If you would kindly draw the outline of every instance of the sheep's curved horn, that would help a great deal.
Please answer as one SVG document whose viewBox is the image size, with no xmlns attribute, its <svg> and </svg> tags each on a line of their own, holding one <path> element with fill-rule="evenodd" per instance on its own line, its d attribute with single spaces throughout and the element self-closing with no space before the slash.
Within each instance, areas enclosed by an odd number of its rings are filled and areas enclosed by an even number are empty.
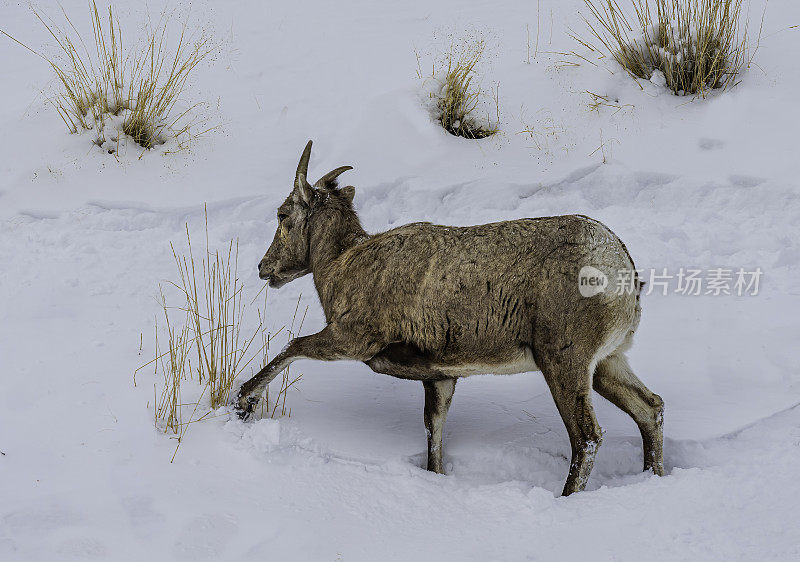
<svg viewBox="0 0 800 562">
<path fill-rule="evenodd" d="M 314 187 L 324 187 L 327 183 L 332 181 L 336 179 L 339 175 L 354 168 L 351 166 L 341 166 L 329 172 L 320 178 L 314 185 Z"/>
<path fill-rule="evenodd" d="M 312 145 L 312 141 L 309 140 L 303 152 L 301 157 L 297 169 L 295 182 L 297 185 L 301 184 L 300 179 L 301 174 L 304 178 L 307 176 L 308 167 Z"/>
</svg>

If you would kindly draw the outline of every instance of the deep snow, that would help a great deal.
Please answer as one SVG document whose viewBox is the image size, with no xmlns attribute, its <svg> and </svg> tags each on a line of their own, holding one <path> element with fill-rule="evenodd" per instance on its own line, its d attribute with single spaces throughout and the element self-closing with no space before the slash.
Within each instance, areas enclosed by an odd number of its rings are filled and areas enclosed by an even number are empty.
<svg viewBox="0 0 800 562">
<path fill-rule="evenodd" d="M 567 67 L 560 52 L 574 49 L 567 28 L 581 29 L 578 0 L 535 3 L 464 0 L 431 3 L 299 2 L 266 5 L 252 1 L 180 5 L 192 20 L 213 29 L 223 45 L 215 62 L 198 70 L 194 96 L 209 101 L 220 128 L 177 155 L 123 153 L 119 161 L 91 145 L 87 135 L 69 135 L 45 98 L 55 84 L 46 66 L 6 39 L 0 41 L 3 81 L 0 109 L 0 343 L 0 560 L 143 559 L 401 560 L 406 559 L 797 559 L 800 553 L 796 506 L 800 495 L 800 363 L 797 277 L 800 273 L 800 160 L 797 153 L 799 65 L 800 4 L 770 2 L 754 64 L 737 87 L 695 102 L 588 64 Z M 315 139 L 311 176 L 348 163 L 356 168 L 341 179 L 357 187 L 356 206 L 368 232 L 421 220 L 457 225 L 572 212 L 585 213 L 606 223 L 622 238 L 640 268 L 761 268 L 764 272 L 759 296 L 648 296 L 630 361 L 642 380 L 665 399 L 666 477 L 641 474 L 641 446 L 634 422 L 597 396 L 596 409 L 605 436 L 587 492 L 559 499 L 568 464 L 568 438 L 540 374 L 474 377 L 459 381 L 445 432 L 446 477 L 421 470 L 425 445 L 421 384 L 382 376 L 357 363 L 295 363 L 305 379 L 290 397 L 292 417 L 243 424 L 224 415 L 191 427 L 172 465 L 174 441 L 152 428 L 152 373 L 132 371 L 151 357 L 157 283 L 174 275 L 168 241 L 181 242 L 185 222 L 199 233 L 207 201 L 212 246 L 239 237 L 241 272 L 252 295 L 261 287 L 254 268 L 275 231 L 275 209 L 289 191 L 298 156 L 308 138 Z M 428 68 L 433 54 L 464 28 L 487 37 L 486 81 L 500 81 L 501 136 L 478 142 L 455 139 L 436 126 L 422 107 L 415 48 Z M 269 293 L 270 322 L 279 327 L 291 317 L 299 294 L 310 311 L 303 332 L 318 330 L 323 321 L 310 278 Z M 0 28 L 36 46 L 46 39 L 24 3 L 0 0 Z M 145 15 L 138 2 L 116 4 L 124 24 L 134 29 Z M 588 90 L 618 101 L 619 108 L 589 109 Z M 526 65 L 526 24 L 534 39 L 538 19 L 539 53 Z M 752 2 L 750 28 L 758 26 L 763 3 Z M 63 3 L 82 23 L 83 1 Z"/>
</svg>

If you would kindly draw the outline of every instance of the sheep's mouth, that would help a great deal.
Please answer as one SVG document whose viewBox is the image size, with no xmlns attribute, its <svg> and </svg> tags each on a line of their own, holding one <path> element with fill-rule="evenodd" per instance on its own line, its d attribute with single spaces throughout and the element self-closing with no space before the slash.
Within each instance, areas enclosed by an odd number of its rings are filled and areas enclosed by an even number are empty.
<svg viewBox="0 0 800 562">
<path fill-rule="evenodd" d="M 267 280 L 268 284 L 270 288 L 279 288 L 286 284 L 290 279 L 280 279 L 273 275 L 271 276 L 267 276 L 266 278 L 262 277 L 263 279 Z"/>
<path fill-rule="evenodd" d="M 279 274 L 273 272 L 265 274 L 259 273 L 260 278 L 268 282 L 269 287 L 277 289 L 290 282 L 304 275 L 309 272 L 302 270 L 291 270 L 293 271 L 283 272 Z"/>
</svg>

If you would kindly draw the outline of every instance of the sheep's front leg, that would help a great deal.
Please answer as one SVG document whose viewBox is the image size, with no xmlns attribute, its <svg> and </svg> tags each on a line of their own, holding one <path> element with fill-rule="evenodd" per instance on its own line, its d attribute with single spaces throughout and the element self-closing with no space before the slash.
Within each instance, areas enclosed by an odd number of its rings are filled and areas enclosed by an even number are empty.
<svg viewBox="0 0 800 562">
<path fill-rule="evenodd" d="M 255 409 L 267 385 L 281 372 L 298 359 L 312 359 L 328 361 L 341 360 L 352 360 L 367 361 L 385 345 L 372 339 L 350 333 L 331 324 L 318 333 L 293 339 L 281 352 L 254 376 L 243 384 L 239 391 L 235 406 L 240 418 L 247 419 Z"/>
<path fill-rule="evenodd" d="M 440 474 L 444 474 L 443 455 L 443 429 L 454 391 L 456 382 L 456 378 L 449 378 L 441 380 L 423 381 L 425 392 L 424 419 L 428 441 L 428 454 L 427 469 Z"/>
</svg>

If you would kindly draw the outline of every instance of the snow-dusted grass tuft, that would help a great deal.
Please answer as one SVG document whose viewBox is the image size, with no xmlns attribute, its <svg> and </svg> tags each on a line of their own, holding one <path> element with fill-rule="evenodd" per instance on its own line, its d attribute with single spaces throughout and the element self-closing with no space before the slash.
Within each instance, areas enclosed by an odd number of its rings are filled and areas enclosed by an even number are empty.
<svg viewBox="0 0 800 562">
<path fill-rule="evenodd" d="M 215 410 L 228 404 L 234 380 L 250 366 L 267 363 L 270 342 L 285 330 L 283 326 L 273 334 L 265 330 L 266 292 L 264 298 L 264 308 L 258 308 L 251 314 L 255 298 L 249 304 L 244 297 L 244 288 L 238 276 L 238 242 L 232 239 L 223 250 L 211 250 L 208 240 L 208 227 L 206 218 L 206 246 L 200 258 L 196 259 L 188 226 L 186 230 L 186 250 L 183 254 L 170 244 L 177 269 L 177 279 L 159 288 L 159 303 L 162 313 L 161 321 L 156 321 L 155 358 L 136 371 L 152 365 L 161 384 L 154 385 L 154 414 L 156 427 L 177 436 L 179 445 L 189 425 L 212 416 Z M 262 416 L 279 417 L 292 413 L 286 402 L 288 392 L 303 376 L 292 376 L 287 368 L 282 374 L 281 384 L 271 403 L 269 393 L 262 402 Z M 260 322 L 251 330 L 247 329 L 246 319 L 256 314 Z M 299 299 L 288 333 L 290 338 L 296 335 L 294 331 L 299 305 Z M 191 381 L 191 389 L 183 388 L 186 381 Z M 166 335 L 166 350 L 160 345 Z M 302 329 L 303 314 L 297 332 Z"/>
<path fill-rule="evenodd" d="M 747 24 L 742 25 L 742 0 L 631 0 L 631 11 L 635 13 L 636 21 L 621 8 L 617 0 L 584 0 L 592 16 L 586 20 L 592 35 L 600 43 L 597 47 L 576 37 L 584 45 L 595 51 L 606 50 L 631 76 L 649 80 L 666 87 L 677 95 L 706 95 L 712 90 L 733 85 L 746 63 Z"/>
<path fill-rule="evenodd" d="M 485 43 L 481 40 L 474 40 L 467 43 L 458 51 L 452 46 L 440 64 L 437 72 L 435 68 L 433 77 L 435 89 L 429 94 L 434 103 L 433 109 L 437 119 L 445 130 L 451 134 L 469 139 L 481 139 L 495 134 L 498 130 L 496 123 L 491 120 L 488 114 L 484 119 L 481 109 L 486 96 L 482 89 L 475 80 L 476 68 L 484 53 Z M 495 96 L 495 108 L 499 117 L 499 100 Z"/>
<path fill-rule="evenodd" d="M 166 15 L 154 26 L 146 26 L 136 48 L 126 50 L 122 41 L 122 29 L 110 5 L 106 18 L 92 1 L 89 8 L 93 36 L 85 39 L 64 11 L 64 29 L 34 9 L 34 15 L 50 34 L 57 46 L 52 54 L 40 53 L 4 32 L 10 38 L 47 62 L 58 78 L 59 89 L 52 102 L 70 132 L 94 131 L 93 143 L 114 155 L 126 135 L 139 146 L 148 149 L 174 138 L 179 148 L 183 148 L 194 123 L 190 116 L 197 105 L 178 112 L 176 106 L 195 67 L 215 50 L 209 37 L 192 38 L 186 35 L 186 25 L 182 28 L 176 44 L 170 41 L 167 32 L 169 19 Z"/>
</svg>

